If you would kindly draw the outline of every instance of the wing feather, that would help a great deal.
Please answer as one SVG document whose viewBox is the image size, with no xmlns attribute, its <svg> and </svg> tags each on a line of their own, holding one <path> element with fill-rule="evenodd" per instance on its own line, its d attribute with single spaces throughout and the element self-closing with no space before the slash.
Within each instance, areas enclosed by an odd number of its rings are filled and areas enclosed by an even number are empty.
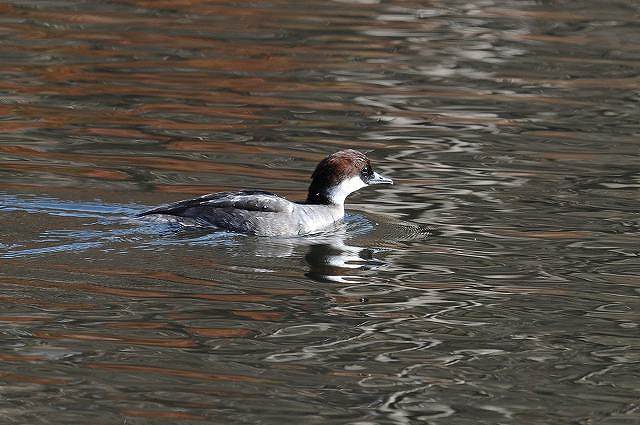
<svg viewBox="0 0 640 425">
<path fill-rule="evenodd" d="M 248 190 L 237 192 L 225 192 L 210 194 L 161 206 L 138 214 L 138 216 L 144 216 L 154 214 L 164 214 L 187 217 L 202 216 L 208 215 L 216 210 L 225 210 L 225 214 L 230 214 L 233 210 L 237 211 L 239 215 L 244 215 L 248 212 L 270 212 L 274 213 L 285 212 L 290 212 L 292 207 L 291 202 L 273 193 L 259 190 Z"/>
</svg>

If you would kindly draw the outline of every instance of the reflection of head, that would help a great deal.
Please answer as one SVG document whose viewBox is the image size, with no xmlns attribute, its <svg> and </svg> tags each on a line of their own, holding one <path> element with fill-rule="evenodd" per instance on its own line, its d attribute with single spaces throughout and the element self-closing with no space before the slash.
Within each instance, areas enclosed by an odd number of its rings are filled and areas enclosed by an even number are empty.
<svg viewBox="0 0 640 425">
<path fill-rule="evenodd" d="M 305 257 L 306 262 L 309 266 L 309 270 L 305 275 L 314 280 L 324 282 L 349 282 L 358 278 L 359 273 L 353 273 L 356 271 L 369 270 L 381 264 L 381 262 L 374 259 L 372 249 L 346 245 L 344 243 L 334 244 L 323 243 L 311 245 Z"/>
</svg>

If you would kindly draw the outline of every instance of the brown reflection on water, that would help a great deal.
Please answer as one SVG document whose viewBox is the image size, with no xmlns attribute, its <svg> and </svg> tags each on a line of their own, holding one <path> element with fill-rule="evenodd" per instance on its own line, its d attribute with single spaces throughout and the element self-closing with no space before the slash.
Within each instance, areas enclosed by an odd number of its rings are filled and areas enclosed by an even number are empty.
<svg viewBox="0 0 640 425">
<path fill-rule="evenodd" d="M 157 170 L 164 170 L 190 172 L 213 172 L 221 174 L 261 177 L 273 177 L 274 171 L 267 169 L 256 169 L 248 166 L 229 164 L 217 164 L 205 161 L 184 160 L 168 158 L 138 157 L 135 161 L 140 165 Z M 88 159 L 85 154 L 66 154 L 43 152 L 22 147 L 8 146 L 0 146 L 0 152 L 15 154 L 26 155 L 30 158 L 84 162 Z M 57 165 L 52 166 L 60 169 L 59 173 L 83 176 L 108 180 L 127 180 L 131 178 L 125 173 L 106 169 L 88 169 Z M 130 157 L 117 155 L 103 155 L 90 159 L 93 165 L 107 164 L 111 165 L 128 165 L 132 162 Z M 19 171 L 37 171 L 42 169 L 41 165 L 35 164 L 26 164 L 4 163 L 3 168 Z M 278 175 L 279 179 L 306 181 L 309 177 L 300 173 L 279 170 Z"/>
<path fill-rule="evenodd" d="M 46 309 L 59 309 L 60 311 L 73 310 L 90 310 L 98 307 L 97 305 L 89 303 L 79 303 L 57 302 L 48 301 L 32 298 L 28 298 L 28 302 L 30 306 Z M 19 306 L 25 303 L 25 296 L 19 296 L 13 297 L 9 296 L 2 296 L 0 299 L 4 303 Z M 17 323 L 12 321 L 11 321 L 11 323 Z"/>
<path fill-rule="evenodd" d="M 29 375 L 20 374 L 8 372 L 0 372 L 0 378 L 9 382 L 26 383 L 33 384 L 48 385 L 57 386 L 61 385 L 70 384 L 72 380 L 61 378 L 57 379 L 53 378 L 47 378 Z"/>
<path fill-rule="evenodd" d="M 200 416 L 188 413 L 180 412 L 169 411 L 147 410 L 138 410 L 126 409 L 121 411 L 122 415 L 133 417 L 142 417 L 154 419 L 184 420 L 208 421 L 210 419 L 205 416 Z M 198 405 L 191 405 L 190 407 L 202 407 L 204 406 Z"/>
<path fill-rule="evenodd" d="M 193 285 L 214 286 L 218 285 L 219 282 L 212 280 L 191 278 L 186 276 L 182 276 L 176 273 L 169 271 L 126 270 L 89 268 L 81 267 L 75 267 L 71 270 L 69 269 L 67 265 L 54 265 L 54 267 L 62 270 L 71 271 L 75 273 L 79 273 L 93 275 L 116 276 L 129 277 L 135 277 L 154 280 L 154 279 L 166 282 L 170 282 Z"/>
<path fill-rule="evenodd" d="M 264 295 L 248 294 L 201 294 L 181 293 L 170 291 L 137 290 L 131 289 L 107 287 L 96 285 L 77 283 L 48 281 L 32 279 L 27 280 L 11 278 L 9 279 L 0 277 L 0 281 L 4 281 L 5 284 L 35 287 L 40 288 L 67 288 L 80 289 L 91 293 L 106 294 L 130 298 L 133 297 L 150 299 L 151 298 L 188 298 L 203 299 L 215 301 L 244 302 L 256 302 L 265 301 L 270 298 Z"/>
<path fill-rule="evenodd" d="M 114 364 L 102 363 L 90 363 L 85 366 L 89 368 L 107 370 L 124 371 L 131 373 L 150 373 L 161 376 L 172 376 L 190 379 L 191 380 L 214 381 L 251 382 L 249 383 L 265 383 L 270 381 L 263 379 L 254 378 L 247 376 L 209 373 L 205 372 L 181 369 L 165 368 L 137 365 Z"/>
<path fill-rule="evenodd" d="M 282 156 L 283 145 L 269 146 L 283 123 L 300 129 L 331 127 L 336 126 L 311 114 L 299 119 L 299 125 L 287 114 L 352 113 L 354 123 L 388 117 L 390 124 L 401 119 L 419 119 L 418 125 L 447 126 L 521 126 L 521 121 L 483 114 L 478 116 L 438 108 L 411 106 L 412 100 L 455 101 L 525 104 L 538 103 L 572 106 L 590 105 L 588 101 L 540 93 L 534 94 L 462 84 L 402 83 L 400 76 L 384 76 L 391 69 L 421 76 L 424 64 L 441 60 L 436 41 L 430 41 L 433 51 L 424 51 L 420 37 L 429 37 L 448 27 L 447 18 L 419 19 L 419 4 L 406 3 L 391 21 L 375 7 L 356 9 L 335 2 L 332 8 L 320 8 L 318 16 L 309 14 L 307 8 L 279 2 L 268 7 L 250 6 L 239 8 L 224 4 L 180 3 L 167 8 L 161 4 L 121 2 L 141 8 L 129 13 L 120 8 L 104 6 L 94 13 L 51 9 L 21 8 L 5 5 L 5 31 L 12 35 L 12 42 L 2 47 L 6 53 L 21 52 L 2 63 L 5 71 L 19 77 L 3 80 L 0 87 L 10 94 L 3 109 L 11 119 L 0 122 L 6 132 L 61 129 L 60 142 L 50 137 L 41 149 L 15 150 L 23 146 L 8 146 L 13 159 L 40 159 L 64 178 L 59 184 L 78 184 L 86 179 L 124 181 L 140 179 L 140 170 L 204 173 L 306 182 L 308 171 L 239 166 L 225 162 L 181 158 L 181 152 L 231 154 L 241 162 L 251 162 L 252 155 Z M 90 136 L 115 140 L 135 139 L 134 151 L 144 150 L 141 141 L 161 142 L 165 157 L 138 155 L 134 164 L 129 156 L 93 150 L 88 164 L 85 149 L 74 155 L 64 142 L 66 137 L 83 138 Z M 551 19 L 566 22 L 564 11 L 531 11 L 489 7 L 477 10 L 474 16 L 488 18 L 517 16 L 531 20 L 533 28 L 539 20 Z M 541 80 L 535 75 L 523 79 L 523 69 L 517 69 L 517 86 L 529 84 L 597 88 L 603 79 Z M 264 142 L 262 146 L 219 140 L 203 140 L 202 133 L 246 133 Z M 342 133 L 324 136 L 321 143 L 345 146 L 373 146 Z M 489 81 L 508 83 L 510 67 L 497 67 L 487 74 Z M 38 168 L 3 161 L 1 165 L 21 175 L 38 174 Z M 322 154 L 297 150 L 297 157 L 312 165 Z M 323 21 L 343 30 L 340 36 L 316 30 Z M 287 32 L 306 31 L 303 44 L 287 41 Z M 306 141 L 295 137 L 295 144 L 312 148 L 319 140 L 313 137 Z M 385 96 L 375 103 L 351 100 L 355 97 Z M 634 85 L 633 79 L 606 79 L 613 84 Z M 196 31 L 198 24 L 216 22 L 208 31 Z M 370 78 L 353 78 L 350 73 L 373 72 Z M 282 73 L 310 72 L 309 78 L 277 74 Z M 584 42 L 593 45 L 596 34 L 586 34 Z M 78 170 L 74 163 L 81 162 L 93 170 Z M 199 190 L 173 187 L 169 191 L 184 192 Z M 331 73 L 335 78 L 319 78 L 317 73 Z M 464 16 L 463 12 L 453 7 L 453 16 Z M 406 31 L 415 31 L 415 38 L 406 38 Z M 164 28 L 163 33 L 145 30 L 149 28 Z M 188 14 L 188 18 L 174 19 L 180 13 Z M 243 20 L 239 31 L 235 19 Z M 463 54 L 466 41 L 459 46 Z M 535 37 L 527 32 L 521 37 Z M 443 43 L 444 52 L 451 47 Z"/>
<path fill-rule="evenodd" d="M 176 338 L 169 338 L 165 336 L 161 338 L 144 338 L 128 337 L 121 334 L 85 333 L 53 332 L 34 332 L 31 336 L 44 340 L 53 340 L 60 341 L 71 340 L 94 341 L 132 345 L 145 345 L 158 347 L 185 348 L 193 348 L 197 347 L 197 343 L 191 340 Z"/>
<path fill-rule="evenodd" d="M 187 328 L 187 330 L 197 336 L 211 338 L 228 338 L 247 337 L 251 335 L 252 331 L 248 329 L 228 328 Z"/>
<path fill-rule="evenodd" d="M 34 362 L 41 361 L 45 360 L 45 357 L 36 355 L 25 355 L 5 354 L 0 354 L 0 360 L 8 362 Z"/>
</svg>

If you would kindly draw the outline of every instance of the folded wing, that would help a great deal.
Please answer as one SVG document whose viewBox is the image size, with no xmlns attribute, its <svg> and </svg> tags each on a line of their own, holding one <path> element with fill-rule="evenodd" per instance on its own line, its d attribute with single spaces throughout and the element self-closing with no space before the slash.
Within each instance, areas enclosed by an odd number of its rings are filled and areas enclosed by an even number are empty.
<svg viewBox="0 0 640 425">
<path fill-rule="evenodd" d="M 255 190 L 250 191 L 228 192 L 210 194 L 158 207 L 138 214 L 138 216 L 146 216 L 156 214 L 161 214 L 196 219 L 199 223 L 236 231 L 255 233 L 260 221 L 272 219 L 275 214 L 281 213 L 283 217 L 287 217 L 291 212 L 294 204 L 289 201 L 270 192 Z"/>
</svg>

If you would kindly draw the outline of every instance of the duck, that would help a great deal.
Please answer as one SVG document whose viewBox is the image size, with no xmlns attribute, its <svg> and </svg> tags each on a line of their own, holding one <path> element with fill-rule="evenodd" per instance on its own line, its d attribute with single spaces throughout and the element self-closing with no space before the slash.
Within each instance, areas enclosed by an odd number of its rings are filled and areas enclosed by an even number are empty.
<svg viewBox="0 0 640 425">
<path fill-rule="evenodd" d="M 200 226 L 257 236 L 276 237 L 304 236 L 324 231 L 343 219 L 345 213 L 344 202 L 351 193 L 368 186 L 383 184 L 393 184 L 392 180 L 376 172 L 366 155 L 356 150 L 347 149 L 333 153 L 320 161 L 312 174 L 306 200 L 299 202 L 293 202 L 272 192 L 260 190 L 247 190 L 213 193 L 161 206 L 139 213 L 138 217 L 168 218 L 181 224 Z"/>
</svg>

